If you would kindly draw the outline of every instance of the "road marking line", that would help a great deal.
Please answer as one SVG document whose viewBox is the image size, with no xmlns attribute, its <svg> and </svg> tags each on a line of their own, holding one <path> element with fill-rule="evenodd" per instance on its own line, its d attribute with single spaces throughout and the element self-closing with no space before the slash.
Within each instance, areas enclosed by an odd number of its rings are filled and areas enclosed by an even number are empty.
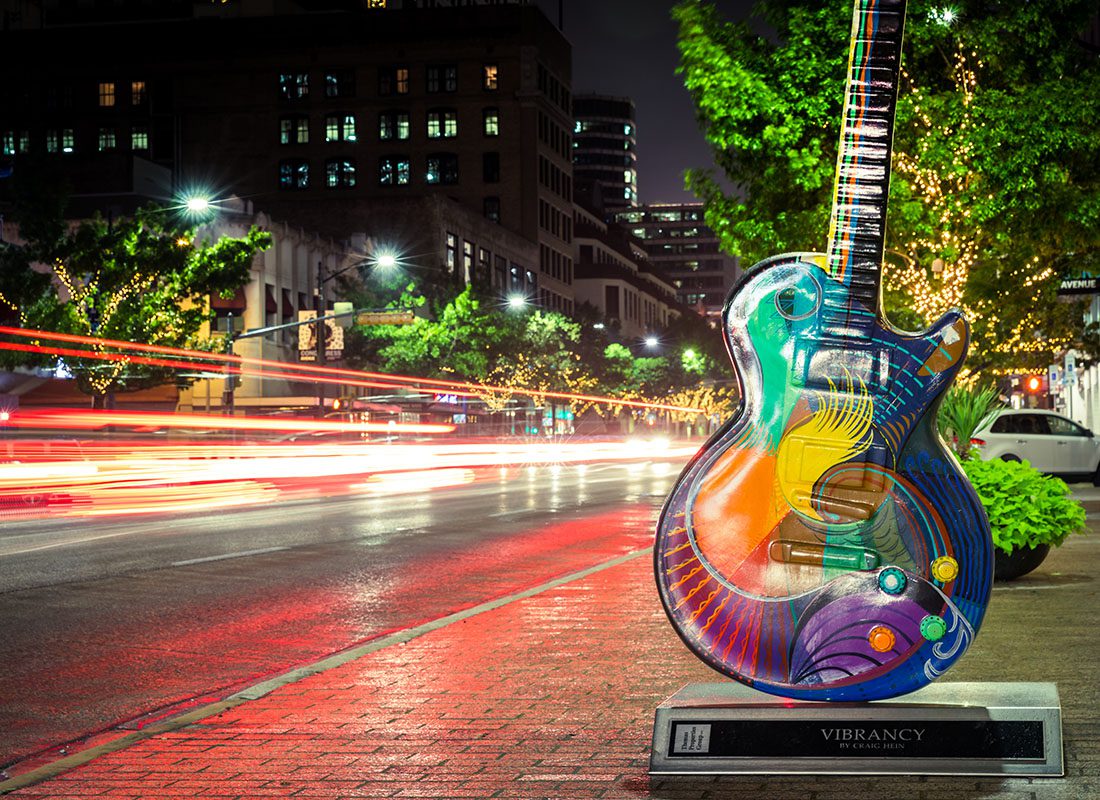
<svg viewBox="0 0 1100 800">
<path fill-rule="evenodd" d="M 244 551 L 220 555 L 180 561 L 171 563 L 171 566 L 175 567 L 222 560 L 249 556 L 287 550 L 291 548 L 284 546 L 277 546 L 267 548 Z"/>
<path fill-rule="evenodd" d="M 101 756 L 120 751 L 145 740 L 180 729 L 264 696 L 282 687 L 342 665 L 396 644 L 403 644 L 437 630 L 518 601 L 527 599 L 563 585 L 620 565 L 639 557 L 652 554 L 652 547 L 647 547 L 556 578 L 525 590 L 506 595 L 404 630 L 386 635 L 271 678 L 221 700 L 191 710 L 181 715 L 127 734 L 108 742 L 72 754 L 4 781 L 0 781 L 0 794 L 5 794 L 52 778 L 88 763 Z"/>
</svg>

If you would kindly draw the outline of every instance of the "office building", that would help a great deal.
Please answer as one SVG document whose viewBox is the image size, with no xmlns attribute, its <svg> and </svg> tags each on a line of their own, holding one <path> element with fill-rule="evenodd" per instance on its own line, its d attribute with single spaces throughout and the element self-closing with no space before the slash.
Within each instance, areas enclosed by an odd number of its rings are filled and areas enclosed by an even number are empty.
<svg viewBox="0 0 1100 800">
<path fill-rule="evenodd" d="M 519 265 L 532 299 L 549 309 L 573 311 L 571 50 L 568 42 L 534 4 L 507 1 L 488 4 L 394 3 L 210 3 L 90 0 L 79 3 L 24 0 L 0 33 L 0 64 L 8 78 L 0 87 L 0 166 L 18 169 L 20 159 L 42 158 L 59 167 L 77 192 L 72 213 L 125 212 L 149 197 L 164 194 L 164 180 L 151 189 L 145 174 L 165 169 L 172 189 L 243 197 L 273 217 L 335 239 L 386 238 L 390 231 L 377 208 L 435 196 L 457 204 L 533 246 L 534 260 Z M 441 280 L 457 277 L 445 246 L 431 252 L 409 253 L 423 270 Z M 507 251 L 528 250 L 512 239 Z"/>
<path fill-rule="evenodd" d="M 573 136 L 573 169 L 576 180 L 592 181 L 598 185 L 604 208 L 609 211 L 638 207 L 636 135 L 634 102 L 629 98 L 600 95 L 576 95 L 573 104 L 574 123 Z"/>
<path fill-rule="evenodd" d="M 725 300 L 739 273 L 738 260 L 720 251 L 717 235 L 703 223 L 703 203 L 659 203 L 614 213 L 613 218 L 640 239 L 650 261 L 664 272 L 674 282 L 678 301 L 713 320 L 720 316 Z"/>
</svg>

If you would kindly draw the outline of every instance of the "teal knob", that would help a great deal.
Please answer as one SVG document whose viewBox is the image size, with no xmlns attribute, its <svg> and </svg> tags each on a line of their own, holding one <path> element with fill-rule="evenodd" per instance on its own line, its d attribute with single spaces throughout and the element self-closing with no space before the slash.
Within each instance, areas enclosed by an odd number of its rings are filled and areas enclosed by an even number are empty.
<svg viewBox="0 0 1100 800">
<path fill-rule="evenodd" d="M 907 583 L 907 579 L 905 574 L 899 567 L 887 567 L 880 572 L 878 582 L 881 589 L 886 593 L 892 595 L 897 595 L 903 592 Z"/>
</svg>

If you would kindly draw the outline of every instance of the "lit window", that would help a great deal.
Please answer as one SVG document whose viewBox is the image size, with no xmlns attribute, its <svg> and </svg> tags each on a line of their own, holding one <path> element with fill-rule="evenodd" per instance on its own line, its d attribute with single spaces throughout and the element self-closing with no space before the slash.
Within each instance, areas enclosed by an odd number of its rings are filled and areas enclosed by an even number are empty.
<svg viewBox="0 0 1100 800">
<path fill-rule="evenodd" d="M 325 73 L 324 77 L 325 87 L 325 95 L 330 98 L 349 97 L 354 95 L 354 73 L 350 70 L 333 70 Z"/>
<path fill-rule="evenodd" d="M 395 71 L 395 82 L 396 92 L 399 94 L 408 94 L 409 90 L 409 72 L 408 68 L 397 68 Z"/>
<path fill-rule="evenodd" d="M 446 232 L 446 265 L 449 273 L 454 273 L 457 265 L 457 237 L 454 233 Z"/>
<path fill-rule="evenodd" d="M 427 163 L 426 182 L 430 184 L 454 184 L 458 182 L 458 160 L 457 155 L 449 153 L 438 153 L 427 156 Z"/>
<path fill-rule="evenodd" d="M 131 131 L 131 150 L 148 150 L 148 130 L 143 126 L 134 126 Z"/>
<path fill-rule="evenodd" d="M 56 129 L 52 129 L 46 131 L 46 151 L 49 153 L 57 153 L 59 150 L 59 146 L 60 140 L 59 133 Z"/>
<path fill-rule="evenodd" d="M 379 159 L 379 183 L 383 185 L 405 185 L 409 183 L 410 177 L 410 162 L 408 157 L 403 155 L 395 155 L 393 156 L 385 156 Z"/>
<path fill-rule="evenodd" d="M 355 162 L 349 159 L 331 159 L 326 162 L 326 185 L 330 188 L 353 188 L 356 184 L 356 171 Z"/>
<path fill-rule="evenodd" d="M 30 132 L 25 130 L 19 132 L 17 143 L 17 148 L 19 153 L 28 153 L 30 150 Z"/>
<path fill-rule="evenodd" d="M 386 140 L 397 139 L 404 140 L 409 139 L 409 113 L 401 111 L 382 112 L 379 117 L 379 140 Z"/>
<path fill-rule="evenodd" d="M 115 106 L 115 82 L 100 82 L 98 85 L 98 103 L 100 107 L 111 107 Z"/>
<path fill-rule="evenodd" d="M 7 156 L 16 155 L 15 131 L 5 131 L 2 136 L 2 155 Z"/>
<path fill-rule="evenodd" d="M 309 185 L 309 167 L 308 162 L 301 160 L 285 160 L 279 163 L 279 184 L 281 189 L 306 189 Z"/>
<path fill-rule="evenodd" d="M 494 91 L 498 89 L 498 65 L 494 64 L 486 64 L 483 68 L 483 89 L 490 91 Z"/>
<path fill-rule="evenodd" d="M 63 129 L 62 134 L 62 153 L 73 153 L 75 150 L 74 137 L 74 133 L 73 129 Z"/>
<path fill-rule="evenodd" d="M 452 109 L 438 109 L 427 112 L 427 138 L 451 138 L 457 136 L 457 112 Z"/>
<path fill-rule="evenodd" d="M 291 100 L 302 99 L 308 96 L 309 92 L 309 86 L 308 73 L 298 72 L 294 73 L 281 73 L 279 76 L 279 87 L 281 96 L 285 99 Z"/>
<path fill-rule="evenodd" d="M 486 108 L 483 112 L 483 130 L 485 136 L 499 136 L 499 110 L 496 108 Z"/>
<path fill-rule="evenodd" d="M 143 81 L 131 81 L 131 105 L 138 106 L 144 104 L 146 97 L 146 83 Z"/>
<path fill-rule="evenodd" d="M 284 145 L 291 144 L 307 144 L 309 141 L 309 122 L 308 117 L 302 116 L 289 116 L 280 119 L 280 143 Z"/>
<path fill-rule="evenodd" d="M 628 136 L 632 135 L 632 126 L 629 124 L 624 124 L 623 129 L 623 133 Z"/>
<path fill-rule="evenodd" d="M 115 150 L 116 146 L 116 136 L 114 128 L 100 128 L 98 135 L 98 147 L 99 151 Z"/>
<path fill-rule="evenodd" d="M 340 141 L 353 142 L 357 141 L 355 116 L 350 114 L 335 114 L 326 116 L 325 129 L 325 142 L 335 142 Z"/>
</svg>

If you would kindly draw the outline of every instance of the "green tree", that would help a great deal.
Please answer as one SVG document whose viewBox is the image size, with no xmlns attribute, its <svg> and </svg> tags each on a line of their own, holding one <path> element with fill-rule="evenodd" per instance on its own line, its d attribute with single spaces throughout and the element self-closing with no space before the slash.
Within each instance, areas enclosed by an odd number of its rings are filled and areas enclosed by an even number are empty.
<svg viewBox="0 0 1100 800">
<path fill-rule="evenodd" d="M 910 3 L 897 115 L 888 231 L 887 312 L 906 327 L 927 323 L 951 306 L 963 307 L 975 327 L 970 368 L 1040 366 L 1081 336 L 1081 308 L 1055 302 L 1056 281 L 1069 272 L 1096 268 L 1100 242 L 1100 99 L 1095 91 L 1100 75 L 1096 57 L 1078 42 L 1096 6 L 1087 0 L 1008 3 L 974 0 L 954 3 L 948 16 L 942 4 L 915 0 Z M 719 171 L 689 170 L 686 184 L 707 202 L 706 220 L 719 234 L 725 248 L 751 261 L 783 251 L 824 249 L 831 201 L 851 17 L 849 0 L 763 0 L 754 10 L 774 30 L 774 36 L 760 36 L 745 23 L 725 23 L 709 2 L 684 0 L 672 12 L 680 27 L 681 70 Z M 727 196 L 718 172 L 737 188 Z"/>
<path fill-rule="evenodd" d="M 467 287 L 427 316 L 419 316 L 409 325 L 360 326 L 355 329 L 359 339 L 349 350 L 349 361 L 357 366 L 376 368 L 386 372 L 432 378 L 458 379 L 475 382 L 485 381 L 504 354 L 522 336 L 522 318 L 498 312 L 471 287 Z M 410 284 L 399 299 L 389 304 L 396 308 L 424 308 L 429 302 Z"/>
<path fill-rule="evenodd" d="M 42 285 L 29 265 L 36 262 L 48 269 L 44 286 L 28 304 L 26 294 L 17 301 L 5 294 L 4 300 L 19 312 L 23 326 L 121 341 L 206 350 L 221 344 L 199 336 L 202 324 L 211 318 L 207 297 L 215 293 L 228 296 L 248 281 L 254 254 L 269 245 L 270 234 L 254 228 L 242 239 L 225 237 L 212 242 L 195 240 L 195 231 L 181 224 L 163 208 L 147 207 L 126 218 L 108 222 L 97 216 L 72 227 L 58 226 L 45 219 L 21 219 L 20 230 L 27 244 L 4 251 L 5 280 L 23 270 L 32 287 Z M 134 363 L 117 348 L 102 343 L 91 347 L 108 358 L 64 358 L 81 391 L 95 396 L 98 405 L 117 392 L 133 391 L 175 379 L 174 369 Z"/>
</svg>

